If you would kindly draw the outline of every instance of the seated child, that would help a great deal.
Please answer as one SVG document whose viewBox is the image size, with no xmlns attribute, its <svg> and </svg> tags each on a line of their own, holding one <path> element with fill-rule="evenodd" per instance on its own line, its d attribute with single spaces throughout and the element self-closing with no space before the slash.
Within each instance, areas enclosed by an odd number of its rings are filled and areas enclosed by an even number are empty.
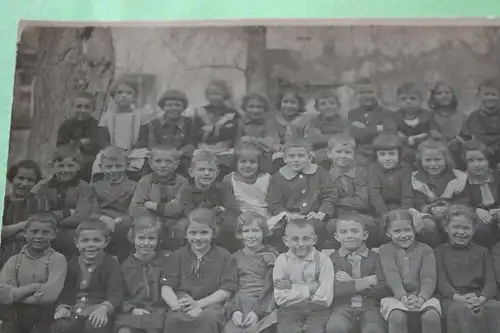
<svg viewBox="0 0 500 333">
<path fill-rule="evenodd" d="M 1 232 L 0 253 L 0 267 L 1 269 L 10 257 L 19 252 L 25 243 L 25 238 L 23 233 L 25 229 L 29 215 L 37 212 L 50 210 L 48 199 L 39 193 L 35 194 L 36 183 L 39 183 L 42 177 L 41 171 L 36 162 L 29 160 L 23 160 L 10 166 L 7 172 L 7 179 L 11 185 L 11 191 L 4 196 L 3 216 Z"/>
<path fill-rule="evenodd" d="M 320 333 L 325 332 L 325 326 L 329 317 L 329 308 L 332 304 L 334 287 L 332 282 L 334 278 L 334 270 L 332 262 L 327 256 L 314 248 L 317 237 L 312 224 L 306 219 L 298 219 L 287 224 L 284 238 L 285 244 L 289 248 L 288 252 L 280 254 L 277 258 L 273 272 L 274 290 L 274 296 L 278 309 L 278 316 L 277 333 L 301 332 L 306 333 Z"/>
<path fill-rule="evenodd" d="M 129 206 L 136 187 L 136 182 L 129 179 L 125 172 L 127 168 L 127 156 L 125 151 L 121 148 L 112 146 L 105 149 L 100 156 L 100 167 L 104 174 L 104 179 L 91 183 L 91 211 L 90 218 L 100 220 L 106 223 L 112 232 L 110 243 L 106 249 L 109 254 L 117 256 L 120 262 L 126 259 L 133 249 L 127 239 L 127 234 L 132 222 L 128 212 Z"/>
<path fill-rule="evenodd" d="M 497 165 L 500 161 L 500 131 L 499 127 L 500 121 L 500 85 L 496 79 L 487 79 L 480 84 L 478 88 L 478 95 L 480 103 L 479 109 L 471 113 L 468 117 L 463 127 L 460 135 L 463 139 L 468 140 L 474 139 L 483 142 L 487 147 L 487 154 L 491 157 L 492 168 L 496 169 Z"/>
<path fill-rule="evenodd" d="M 274 264 L 278 255 L 277 251 L 261 243 L 269 231 L 265 217 L 255 212 L 245 212 L 239 217 L 237 231 L 238 238 L 242 241 L 244 248 L 233 254 L 238 268 L 238 288 L 236 294 L 226 305 L 226 313 L 228 320 L 223 333 L 270 332 L 271 326 L 275 324 L 277 320 L 273 295 L 273 281 L 272 276 Z"/>
<path fill-rule="evenodd" d="M 79 171 L 82 164 L 82 156 L 78 148 L 71 144 L 57 147 L 57 148 L 50 163 L 53 170 L 53 175 L 40 190 L 49 200 L 50 209 L 59 219 L 58 231 L 52 245 L 55 250 L 63 254 L 68 258 L 79 254 L 74 243 L 76 230 L 80 223 L 89 218 L 91 207 L 90 193 L 91 193 L 90 185 L 84 181 L 80 179 Z"/>
<path fill-rule="evenodd" d="M 463 152 L 468 175 L 468 184 L 470 196 L 469 206 L 476 207 L 476 214 L 479 219 L 476 229 L 474 241 L 479 245 L 489 248 L 497 242 L 500 235 L 497 225 L 500 221 L 500 199 L 499 201 L 500 181 L 498 171 L 492 170 L 489 166 L 488 156 L 486 154 L 486 146 L 482 143 L 478 141 L 469 141 L 464 143 L 463 148 Z"/>
<path fill-rule="evenodd" d="M 356 157 L 358 164 L 367 166 L 372 160 L 372 154 L 371 145 L 376 136 L 381 132 L 385 131 L 396 132 L 396 126 L 393 120 L 393 112 L 380 105 L 378 98 L 378 93 L 376 85 L 368 78 L 358 80 L 355 85 L 355 93 L 359 106 L 348 113 L 348 119 L 350 123 L 350 132 L 356 141 L 357 146 Z"/>
<path fill-rule="evenodd" d="M 415 152 L 420 143 L 430 138 L 440 140 L 442 136 L 438 129 L 439 127 L 431 112 L 422 108 L 422 95 L 415 82 L 406 82 L 397 88 L 397 98 L 399 109 L 394 114 L 394 118 L 397 128 L 397 133 L 403 142 L 403 155 L 401 159 L 411 165 L 415 163 Z"/>
<path fill-rule="evenodd" d="M 443 237 L 439 233 L 443 231 L 442 224 L 446 210 L 450 204 L 468 204 L 470 197 L 466 186 L 467 182 L 467 175 L 459 170 L 454 169 L 454 163 L 444 143 L 432 140 L 426 140 L 420 144 L 417 154 L 417 164 L 418 170 L 413 173 L 411 179 L 412 187 L 414 194 L 414 207 L 422 214 L 414 214 L 415 222 L 415 228 L 424 243 L 434 247 L 442 243 Z"/>
<path fill-rule="evenodd" d="M 157 250 L 159 244 L 160 226 L 155 218 L 151 216 L 142 216 L 135 219 L 128 235 L 135 248 L 135 252 L 123 262 L 122 267 L 125 288 L 122 312 L 116 315 L 115 326 L 117 333 L 163 333 L 164 322 L 167 309 L 166 305 L 161 297 L 161 290 L 160 283 L 163 272 L 168 266 L 168 254 Z"/>
<path fill-rule="evenodd" d="M 103 252 L 109 241 L 110 233 L 108 227 L 104 222 L 97 220 L 86 220 L 80 224 L 76 232 L 75 243 L 81 255 L 71 258 L 68 262 L 68 269 L 66 279 L 58 301 L 51 332 L 56 333 L 78 332 L 89 333 L 111 333 L 113 314 L 121 307 L 123 296 L 123 279 L 119 263 L 113 258 Z"/>
<path fill-rule="evenodd" d="M 327 170 L 329 170 L 331 166 L 330 160 L 327 155 L 328 149 L 328 141 L 332 135 L 343 133 L 348 129 L 347 122 L 339 113 L 340 102 L 335 91 L 327 91 L 322 91 L 315 99 L 315 108 L 319 113 L 316 117 L 312 118 L 307 126 L 305 135 L 312 146 L 315 156 L 315 162 Z"/>
<path fill-rule="evenodd" d="M 411 183 L 412 169 L 407 163 L 401 161 L 401 157 L 402 147 L 400 139 L 394 134 L 388 133 L 381 133 L 373 142 L 374 157 L 375 161 L 370 166 L 368 170 L 368 180 L 370 201 L 378 219 L 391 210 L 398 208 L 405 210 L 413 208 L 413 193 Z"/>
<path fill-rule="evenodd" d="M 25 226 L 26 244 L 19 254 L 12 256 L 2 268 L 0 275 L 0 304 L 2 304 L 2 332 L 17 332 L 44 333 L 49 332 L 54 312 L 55 303 L 63 287 L 67 266 L 67 262 L 64 256 L 50 248 L 50 242 L 55 236 L 55 231 L 57 227 L 57 219 L 54 214 L 47 212 L 30 215 Z"/>
<path fill-rule="evenodd" d="M 183 92 L 176 90 L 167 90 L 160 98 L 158 102 L 158 106 L 163 112 L 163 117 L 156 118 L 141 126 L 139 133 L 139 137 L 135 147 L 138 148 L 150 148 L 160 145 L 168 145 L 177 148 L 181 154 L 178 172 L 187 177 L 187 172 L 192 154 L 197 145 L 197 138 L 198 134 L 195 131 L 193 119 L 182 115 L 188 105 L 188 98 Z"/>
<path fill-rule="evenodd" d="M 192 184 L 188 187 L 184 187 L 180 194 L 180 201 L 185 218 L 194 210 L 198 208 L 207 208 L 212 210 L 216 214 L 217 224 L 219 227 L 218 235 L 214 236 L 215 243 L 223 247 L 232 253 L 239 249 L 240 245 L 236 237 L 236 220 L 240 214 L 237 203 L 235 199 L 232 187 L 228 184 L 224 182 L 220 182 L 216 180 L 219 172 L 217 162 L 217 157 L 211 151 L 203 150 L 198 150 L 194 152 L 189 172 L 193 180 Z M 187 219 L 183 219 L 178 224 L 183 227 L 182 231 L 187 223 Z"/>
<path fill-rule="evenodd" d="M 163 248 L 176 249 L 180 247 L 184 238 L 183 226 L 179 222 L 183 214 L 183 210 L 181 198 L 181 194 L 189 185 L 188 181 L 183 177 L 177 174 L 176 170 L 179 164 L 179 152 L 174 146 L 156 146 L 152 148 L 149 162 L 152 173 L 141 178 L 138 182 L 130 204 L 130 215 L 135 218 L 144 215 L 151 215 L 160 219 L 162 227 L 161 246 Z"/>
<path fill-rule="evenodd" d="M 436 260 L 432 248 L 415 240 L 416 234 L 412 215 L 406 211 L 399 209 L 389 211 L 385 216 L 382 222 L 390 242 L 380 247 L 379 253 L 384 273 L 387 280 L 387 284 L 392 291 L 393 296 L 382 299 L 381 304 L 381 313 L 388 322 L 389 328 L 389 333 L 408 333 L 410 328 L 420 326 L 421 332 L 430 333 L 441 333 L 441 306 L 439 300 L 433 297 L 437 283 Z M 418 319 L 418 325 L 412 325 L 411 319 Z"/>
<path fill-rule="evenodd" d="M 99 122 L 93 116 L 96 105 L 96 101 L 93 95 L 88 92 L 84 92 L 77 95 L 72 105 L 72 116 L 64 121 L 61 125 L 58 131 L 57 141 L 57 145 L 75 144 L 82 152 L 83 160 L 82 167 L 80 171 L 82 180 L 90 183 L 92 172 L 92 166 L 96 157 L 100 150 L 106 147 L 109 143 L 109 134 L 107 128 L 99 126 Z"/>
<path fill-rule="evenodd" d="M 229 87 L 226 81 L 218 79 L 213 79 L 207 86 L 205 92 L 205 96 L 208 102 L 206 106 L 196 109 L 194 117 L 195 126 L 194 130 L 198 135 L 197 140 L 199 148 L 211 151 L 217 155 L 223 176 L 229 173 L 233 162 L 232 150 L 238 137 L 239 129 L 238 129 L 240 121 L 238 112 L 226 105 L 230 100 L 231 96 Z"/>
<path fill-rule="evenodd" d="M 354 139 L 347 134 L 337 134 L 330 138 L 328 146 L 328 155 L 332 161 L 332 167 L 329 173 L 333 183 L 334 193 L 334 204 L 336 211 L 333 217 L 336 217 L 327 223 L 328 235 L 334 236 L 336 229 L 335 224 L 337 219 L 341 219 L 355 216 L 357 220 L 362 220 L 369 235 L 367 242 L 368 247 L 378 246 L 378 229 L 373 218 L 370 214 L 370 208 L 368 182 L 367 172 L 366 168 L 356 164 L 355 159 L 355 152 L 356 144 Z"/>
<path fill-rule="evenodd" d="M 449 209 L 445 223 L 445 228 L 449 239 L 447 243 L 439 246 L 435 251 L 437 263 L 438 281 L 438 291 L 442 299 L 443 312 L 446 316 L 446 324 L 448 332 L 466 333 L 473 332 L 495 333 L 500 332 L 500 302 L 494 299 L 497 295 L 497 287 L 492 259 L 487 249 L 472 242 L 477 224 L 476 217 L 473 210 L 463 205 L 453 205 Z"/>
<path fill-rule="evenodd" d="M 236 166 L 236 170 L 225 177 L 224 182 L 228 184 L 232 189 L 241 212 L 255 212 L 260 214 L 267 218 L 270 217 L 267 211 L 267 207 L 266 196 L 270 179 L 270 175 L 261 169 L 263 158 L 262 151 L 259 144 L 255 140 L 255 138 L 246 137 L 241 140 L 235 148 Z"/>
<path fill-rule="evenodd" d="M 161 295 L 171 310 L 167 315 L 165 326 L 169 332 L 212 333 L 219 333 L 226 323 L 223 303 L 227 300 L 236 292 L 238 279 L 236 261 L 225 249 L 212 244 L 218 228 L 214 212 L 206 208 L 200 208 L 190 212 L 186 233 L 187 245 L 176 251 L 171 255 L 170 262 L 162 279 L 162 286 Z"/>
<path fill-rule="evenodd" d="M 340 249 L 330 255 L 335 271 L 333 309 L 326 327 L 326 333 L 347 333 L 354 332 L 353 328 L 360 327 L 360 332 L 385 333 L 386 325 L 380 314 L 379 302 L 387 293 L 387 287 L 379 256 L 373 251 L 368 249 L 365 243 L 369 233 L 365 230 L 364 224 L 353 220 L 337 220 L 335 238 L 341 245 Z"/>
<path fill-rule="evenodd" d="M 286 251 L 287 246 L 283 244 L 284 226 L 281 222 L 285 223 L 297 218 L 307 218 L 314 227 L 318 239 L 315 243 L 317 248 L 321 250 L 326 239 L 325 233 L 326 229 L 325 222 L 333 215 L 334 195 L 334 190 L 332 182 L 327 172 L 316 164 L 312 163 L 311 147 L 305 138 L 296 137 L 289 140 L 284 146 L 284 160 L 286 164 L 277 172 L 271 176 L 267 194 L 268 212 L 276 222 L 269 226 L 274 230 L 270 242 L 281 252 Z"/>
</svg>

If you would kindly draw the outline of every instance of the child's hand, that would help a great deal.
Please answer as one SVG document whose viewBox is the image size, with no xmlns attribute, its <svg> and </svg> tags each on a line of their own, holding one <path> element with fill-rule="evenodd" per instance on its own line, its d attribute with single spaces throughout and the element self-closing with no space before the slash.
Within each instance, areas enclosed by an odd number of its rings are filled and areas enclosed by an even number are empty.
<svg viewBox="0 0 500 333">
<path fill-rule="evenodd" d="M 340 271 L 335 274 L 335 279 L 341 282 L 349 282 L 353 280 L 353 278 L 347 273 L 343 271 Z"/>
<path fill-rule="evenodd" d="M 381 132 L 384 131 L 384 126 L 382 125 L 377 125 L 376 128 L 377 132 Z"/>
<path fill-rule="evenodd" d="M 71 312 L 69 309 L 62 307 L 57 310 L 54 315 L 54 320 L 56 320 L 64 318 L 68 318 L 71 316 Z"/>
<path fill-rule="evenodd" d="M 238 327 L 242 327 L 243 325 L 243 315 L 241 311 L 234 311 L 232 315 L 232 321 L 234 325 Z"/>
<path fill-rule="evenodd" d="M 367 126 L 363 123 L 359 121 L 355 121 L 351 124 L 355 127 L 358 128 L 366 128 Z"/>
<path fill-rule="evenodd" d="M 425 302 L 425 300 L 421 297 L 416 296 L 412 302 L 410 310 L 419 311 L 420 311 L 422 307 Z"/>
<path fill-rule="evenodd" d="M 326 214 L 322 212 L 311 212 L 305 217 L 308 219 L 316 219 L 321 221 L 325 218 Z"/>
<path fill-rule="evenodd" d="M 292 284 L 289 278 L 281 278 L 283 279 L 278 279 L 274 281 L 274 287 L 278 289 L 290 289 L 292 288 Z"/>
<path fill-rule="evenodd" d="M 118 217 L 114 219 L 114 223 L 117 224 L 118 224 L 124 221 L 125 218 L 123 217 Z"/>
<path fill-rule="evenodd" d="M 403 295 L 405 296 L 402 296 L 400 300 L 403 305 L 407 308 L 409 309 L 410 308 L 410 304 L 408 295 Z"/>
<path fill-rule="evenodd" d="M 132 311 L 132 314 L 137 315 L 148 315 L 151 313 L 147 310 L 138 308 L 134 308 Z"/>
<path fill-rule="evenodd" d="M 314 295 L 318 289 L 320 285 L 318 282 L 315 281 L 307 284 L 310 291 L 310 295 Z"/>
<path fill-rule="evenodd" d="M 158 203 L 153 202 L 149 201 L 147 201 L 144 203 L 144 207 L 148 210 L 155 211 L 157 211 L 158 207 Z"/>
<path fill-rule="evenodd" d="M 108 308 L 105 306 L 100 306 L 95 310 L 91 313 L 88 319 L 91 323 L 94 328 L 99 328 L 103 327 L 107 324 L 108 320 L 108 315 L 107 317 L 108 312 Z"/>
<path fill-rule="evenodd" d="M 377 285 L 378 283 L 378 279 L 376 275 L 372 275 L 365 278 L 367 279 L 369 285 L 371 286 L 369 287 L 373 287 Z"/>
<path fill-rule="evenodd" d="M 476 211 L 477 216 L 480 222 L 486 224 L 490 223 L 492 220 L 492 215 L 486 210 L 481 208 L 477 208 Z"/>
<path fill-rule="evenodd" d="M 214 207 L 214 210 L 216 214 L 221 213 L 225 211 L 225 208 L 222 206 L 218 206 Z"/>
<path fill-rule="evenodd" d="M 469 299 L 465 296 L 458 294 L 454 294 L 453 296 L 453 300 L 464 303 L 469 305 L 468 300 Z"/>
<path fill-rule="evenodd" d="M 86 145 L 90 143 L 90 138 L 83 138 L 80 140 L 80 144 L 82 145 Z"/>
<path fill-rule="evenodd" d="M 253 325 L 258 322 L 258 317 L 255 313 L 255 312 L 252 311 L 248 313 L 245 319 L 242 324 L 244 327 L 248 327 Z"/>
<path fill-rule="evenodd" d="M 446 207 L 442 206 L 436 206 L 431 208 L 431 214 L 436 217 L 440 218 L 443 217 L 447 209 Z"/>
<path fill-rule="evenodd" d="M 192 301 L 190 305 L 184 310 L 186 314 L 192 317 L 197 317 L 202 312 L 202 308 L 201 307 L 197 301 Z"/>
</svg>

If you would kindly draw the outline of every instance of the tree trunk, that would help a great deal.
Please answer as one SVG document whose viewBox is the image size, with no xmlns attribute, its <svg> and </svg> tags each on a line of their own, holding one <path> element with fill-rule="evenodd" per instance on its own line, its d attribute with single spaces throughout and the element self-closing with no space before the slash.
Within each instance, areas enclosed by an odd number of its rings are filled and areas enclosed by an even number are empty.
<svg viewBox="0 0 500 333">
<path fill-rule="evenodd" d="M 245 72 L 246 84 L 248 92 L 257 92 L 266 95 L 267 91 L 267 83 L 268 79 L 266 67 L 266 54 L 267 48 L 266 37 L 267 31 L 266 27 L 260 26 L 253 26 L 249 27 L 245 27 L 245 31 L 247 36 L 247 66 Z"/>
<path fill-rule="evenodd" d="M 42 167 L 46 166 L 55 148 L 58 129 L 63 120 L 70 115 L 71 106 L 76 94 L 85 91 L 91 92 L 96 96 L 97 102 L 95 117 L 99 118 L 107 102 L 106 93 L 114 77 L 114 65 L 115 59 L 113 42 L 110 28 L 62 28 L 44 27 L 39 30 L 37 57 L 37 69 L 34 90 L 34 112 L 31 131 L 28 143 L 28 154 L 29 158 L 41 163 Z"/>
</svg>

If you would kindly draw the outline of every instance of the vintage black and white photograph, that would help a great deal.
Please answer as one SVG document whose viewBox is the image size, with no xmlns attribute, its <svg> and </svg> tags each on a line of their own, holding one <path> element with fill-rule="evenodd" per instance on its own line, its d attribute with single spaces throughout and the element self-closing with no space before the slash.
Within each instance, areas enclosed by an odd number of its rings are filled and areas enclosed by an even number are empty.
<svg viewBox="0 0 500 333">
<path fill-rule="evenodd" d="M 448 25 L 288 24 L 258 25 L 66 24 L 21 22 L 18 41 L 0 252 L 0 333 L 500 333 L 500 27 L 493 25 Z"/>
</svg>

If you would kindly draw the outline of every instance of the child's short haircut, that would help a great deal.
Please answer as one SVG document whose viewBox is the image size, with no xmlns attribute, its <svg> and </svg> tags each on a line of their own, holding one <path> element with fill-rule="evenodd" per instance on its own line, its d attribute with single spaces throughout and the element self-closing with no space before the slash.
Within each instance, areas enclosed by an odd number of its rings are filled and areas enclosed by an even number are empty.
<svg viewBox="0 0 500 333">
<path fill-rule="evenodd" d="M 482 153 L 489 162 L 493 159 L 492 158 L 489 153 L 488 155 L 488 150 L 486 145 L 480 141 L 476 140 L 465 141 L 462 147 L 462 156 L 464 164 L 464 165 L 468 164 L 466 162 L 466 156 L 467 152 L 474 151 L 478 151 Z"/>
<path fill-rule="evenodd" d="M 212 78 L 209 82 L 206 87 L 205 92 L 205 96 L 207 96 L 209 92 L 210 88 L 215 87 L 219 89 L 223 92 L 224 96 L 224 100 L 228 101 L 231 97 L 231 94 L 229 85 L 227 81 L 222 79 L 216 78 Z"/>
<path fill-rule="evenodd" d="M 27 222 L 25 226 L 25 230 L 26 230 L 30 227 L 32 223 L 37 222 L 51 224 L 49 225 L 53 228 L 52 229 L 56 230 L 58 226 L 58 219 L 56 215 L 52 212 L 39 212 L 32 214 L 28 217 Z"/>
<path fill-rule="evenodd" d="M 178 149 L 175 146 L 162 144 L 155 144 L 157 145 L 153 145 L 150 149 L 149 157 L 152 158 L 154 154 L 155 151 L 172 152 L 172 153 L 176 159 L 179 159 L 180 157 L 180 153 Z"/>
<path fill-rule="evenodd" d="M 249 225 L 256 221 L 258 225 L 262 232 L 264 237 L 270 236 L 270 231 L 267 222 L 266 218 L 262 215 L 258 213 L 254 212 L 248 212 L 241 213 L 237 221 L 236 231 L 238 238 L 241 234 L 244 226 Z"/>
<path fill-rule="evenodd" d="M 498 79 L 496 78 L 489 78 L 484 80 L 479 84 L 478 89 L 478 93 L 481 92 L 482 89 L 487 88 L 491 88 L 496 89 L 500 94 L 500 84 Z"/>
<path fill-rule="evenodd" d="M 291 148 L 304 148 L 309 152 L 311 152 L 312 148 L 311 144 L 303 137 L 295 136 L 294 136 L 285 142 L 285 143 L 283 147 L 283 151 L 286 153 L 287 150 Z"/>
<path fill-rule="evenodd" d="M 105 160 L 113 162 L 123 161 L 126 165 L 128 161 L 128 157 L 126 152 L 123 148 L 114 146 L 109 146 L 103 150 L 100 159 L 100 163 L 103 164 Z"/>
<path fill-rule="evenodd" d="M 330 89 L 326 90 L 323 90 L 318 93 L 314 100 L 315 108 L 317 108 L 319 100 L 333 98 L 340 107 L 340 103 L 341 104 L 338 96 L 335 90 L 331 90 Z"/>
<path fill-rule="evenodd" d="M 447 209 L 446 213 L 445 218 L 443 221 L 443 226 L 447 226 L 454 217 L 461 216 L 466 218 L 473 222 L 472 223 L 475 227 L 478 223 L 477 215 L 473 209 L 465 205 L 457 204 L 453 205 L 452 205 Z"/>
<path fill-rule="evenodd" d="M 342 218 L 336 219 L 335 223 L 336 232 L 340 222 L 354 222 L 360 225 L 361 226 L 363 231 L 367 231 L 366 226 L 366 222 L 362 221 L 364 220 L 360 218 L 358 218 L 354 215 L 350 216 L 346 216 Z"/>
<path fill-rule="evenodd" d="M 374 140 L 372 144 L 372 147 L 376 153 L 376 151 L 385 150 L 392 150 L 394 149 L 401 150 L 402 146 L 402 142 L 401 141 L 396 134 L 390 133 L 380 133 Z"/>
<path fill-rule="evenodd" d="M 415 231 L 414 221 L 412 216 L 407 210 L 399 209 L 395 209 L 388 212 L 382 216 L 380 228 L 383 230 L 388 231 L 392 222 L 397 221 L 402 221 L 402 220 L 410 222 L 410 224 Z"/>
<path fill-rule="evenodd" d="M 454 87 L 449 83 L 442 81 L 438 81 L 431 87 L 428 101 L 428 105 L 430 109 L 434 110 L 439 107 L 438 103 L 436 102 L 435 95 L 439 88 L 446 88 L 450 90 L 452 97 L 451 103 L 450 103 L 449 107 L 453 110 L 455 110 L 458 106 L 458 98 Z"/>
<path fill-rule="evenodd" d="M 288 222 L 285 228 L 285 235 L 287 235 L 287 231 L 291 228 L 298 228 L 300 229 L 310 227 L 312 230 L 313 234 L 317 235 L 314 226 L 308 219 L 304 218 L 299 218 L 292 221 Z"/>
<path fill-rule="evenodd" d="M 128 232 L 127 237 L 129 241 L 133 244 L 135 243 L 135 235 L 139 232 L 147 230 L 154 229 L 159 236 L 161 229 L 161 225 L 157 217 L 149 214 L 147 215 L 142 215 L 137 217 L 133 219 L 132 225 Z"/>
<path fill-rule="evenodd" d="M 111 86 L 109 94 L 114 98 L 117 89 L 120 85 L 124 85 L 134 90 L 136 95 L 138 94 L 139 90 L 138 82 L 134 79 L 130 77 L 121 77 L 112 84 L 114 85 Z"/>
<path fill-rule="evenodd" d="M 347 133 L 339 133 L 330 137 L 328 141 L 328 149 L 330 150 L 334 148 L 336 146 L 348 146 L 354 149 L 356 148 L 356 144 L 355 140 L 352 136 Z"/>
<path fill-rule="evenodd" d="M 75 96 L 75 100 L 78 98 L 86 99 L 87 100 L 91 102 L 92 102 L 93 108 L 97 107 L 96 106 L 96 100 L 94 95 L 89 92 L 80 92 Z"/>
<path fill-rule="evenodd" d="M 10 166 L 7 172 L 6 177 L 9 182 L 12 182 L 13 180 L 16 176 L 19 170 L 20 169 L 24 169 L 33 170 L 34 174 L 35 174 L 36 182 L 39 182 L 42 178 L 42 173 L 40 168 L 36 162 L 31 160 L 22 160 Z"/>
<path fill-rule="evenodd" d="M 101 231 L 107 240 L 110 236 L 111 232 L 106 223 L 100 220 L 95 219 L 91 219 L 89 220 L 85 220 L 80 223 L 76 230 L 76 234 L 75 237 L 77 240 L 79 236 L 82 231 Z"/>
<path fill-rule="evenodd" d="M 188 99 L 187 95 L 183 92 L 178 90 L 168 90 L 162 94 L 157 104 L 160 109 L 163 109 L 164 105 L 166 101 L 178 101 L 183 103 L 183 108 L 186 109 L 188 105 Z"/>
<path fill-rule="evenodd" d="M 396 93 L 397 97 L 398 96 L 405 94 L 409 95 L 410 94 L 414 94 L 419 96 L 422 97 L 422 94 L 416 82 L 410 81 L 406 82 L 405 82 L 398 87 Z"/>
<path fill-rule="evenodd" d="M 196 165 L 196 163 L 201 162 L 214 163 L 218 166 L 217 156 L 211 151 L 210 150 L 200 149 L 196 149 L 193 153 L 193 155 L 191 161 L 191 166 L 193 169 Z"/>
<path fill-rule="evenodd" d="M 431 139 L 429 139 L 420 143 L 418 147 L 417 154 L 417 165 L 420 170 L 424 170 L 421 161 L 422 155 L 425 150 L 430 150 L 430 149 L 439 151 L 443 156 L 445 160 L 446 165 L 449 169 L 453 169 L 456 167 L 453 159 L 447 147 L 443 142 Z"/>
<path fill-rule="evenodd" d="M 254 92 L 250 92 L 243 97 L 241 103 L 241 108 L 243 111 L 247 111 L 246 110 L 247 105 L 250 100 L 258 100 L 264 107 L 265 112 L 269 111 L 270 107 L 268 99 L 263 95 L 259 93 Z"/>
<path fill-rule="evenodd" d="M 71 143 L 67 144 L 61 145 L 57 147 L 55 152 L 54 152 L 52 160 L 53 162 L 58 161 L 62 161 L 67 158 L 71 158 L 81 166 L 83 162 L 83 157 L 81 152 L 77 146 Z"/>
<path fill-rule="evenodd" d="M 214 238 L 218 236 L 219 230 L 217 223 L 216 214 L 212 209 L 206 208 L 198 208 L 188 213 L 188 222 L 186 226 L 186 231 L 192 222 L 196 222 L 196 223 L 208 225 L 212 229 Z"/>
<path fill-rule="evenodd" d="M 277 110 L 281 110 L 281 106 L 283 98 L 285 95 L 290 94 L 295 98 L 297 99 L 298 103 L 298 112 L 302 114 L 305 110 L 305 100 L 298 89 L 295 87 L 288 87 L 280 92 L 277 97 L 276 106 Z"/>
</svg>

